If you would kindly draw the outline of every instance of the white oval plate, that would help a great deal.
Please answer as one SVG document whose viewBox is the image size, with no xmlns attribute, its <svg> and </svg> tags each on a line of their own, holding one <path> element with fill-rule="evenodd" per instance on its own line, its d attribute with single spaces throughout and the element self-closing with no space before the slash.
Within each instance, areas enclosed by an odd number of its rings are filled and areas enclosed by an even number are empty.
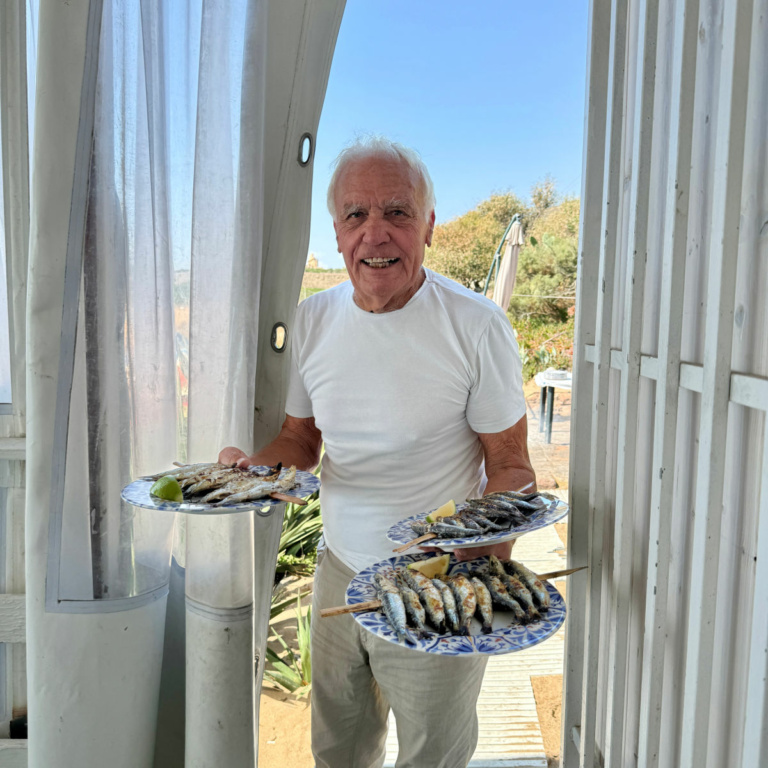
<svg viewBox="0 0 768 768">
<path fill-rule="evenodd" d="M 419 639 L 414 646 L 399 640 L 384 614 L 380 610 L 366 611 L 353 614 L 355 621 L 368 631 L 385 640 L 413 650 L 450 656 L 497 655 L 519 651 L 537 644 L 554 634 L 565 621 L 566 607 L 561 595 L 552 584 L 545 582 L 551 601 L 551 606 L 542 619 L 525 625 L 513 623 L 513 613 L 494 609 L 493 632 L 482 635 L 480 622 L 473 618 L 470 636 L 449 635 L 435 635 L 426 639 Z M 345 597 L 346 604 L 351 605 L 376 599 L 376 592 L 373 582 L 374 574 L 379 571 L 391 576 L 396 568 L 432 556 L 424 552 L 414 555 L 405 555 L 388 559 L 375 564 L 357 574 L 349 584 Z M 487 562 L 487 558 L 479 558 L 469 561 L 457 562 L 452 557 L 450 573 L 465 572 L 478 569 Z"/>
<path fill-rule="evenodd" d="M 549 501 L 549 505 L 543 511 L 535 513 L 530 520 L 519 526 L 507 530 L 463 538 L 447 539 L 437 538 L 424 542 L 421 546 L 435 546 L 448 552 L 458 548 L 473 547 L 495 544 L 513 540 L 524 534 L 545 527 L 561 520 L 569 511 L 568 505 L 564 502 L 555 498 L 546 497 Z M 402 546 L 419 537 L 409 525 L 413 522 L 424 522 L 428 512 L 420 515 L 415 515 L 400 521 L 388 530 L 387 535 L 390 540 Z M 465 507 L 467 503 L 457 504 L 457 512 Z"/>
<path fill-rule="evenodd" d="M 208 504 L 189 502 L 175 502 L 163 500 L 151 495 L 149 491 L 155 481 L 146 479 L 138 479 L 123 488 L 121 495 L 125 501 L 135 506 L 162 511 L 177 512 L 206 515 L 221 515 L 253 510 L 268 508 L 285 502 L 267 497 L 239 504 L 217 506 L 213 504 Z M 298 470 L 296 474 L 298 485 L 287 491 L 286 494 L 302 498 L 306 498 L 320 488 L 320 479 L 310 472 Z M 258 473 L 263 473 L 270 468 L 261 466 L 248 467 Z"/>
</svg>

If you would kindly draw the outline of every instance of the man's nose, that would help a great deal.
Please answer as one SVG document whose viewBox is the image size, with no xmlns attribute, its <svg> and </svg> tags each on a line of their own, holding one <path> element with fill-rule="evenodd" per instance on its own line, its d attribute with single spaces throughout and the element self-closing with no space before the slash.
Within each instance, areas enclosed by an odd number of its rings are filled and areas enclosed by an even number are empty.
<svg viewBox="0 0 768 768">
<path fill-rule="evenodd" d="M 363 234 L 363 240 L 366 244 L 373 245 L 379 245 L 389 241 L 389 235 L 386 223 L 382 218 L 372 216 L 367 219 L 364 225 Z"/>
</svg>

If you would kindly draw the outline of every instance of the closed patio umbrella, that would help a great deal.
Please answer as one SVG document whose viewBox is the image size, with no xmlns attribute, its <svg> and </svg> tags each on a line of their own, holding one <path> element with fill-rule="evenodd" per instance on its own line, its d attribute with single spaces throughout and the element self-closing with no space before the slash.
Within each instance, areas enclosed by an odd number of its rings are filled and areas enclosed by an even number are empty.
<svg viewBox="0 0 768 768">
<path fill-rule="evenodd" d="M 520 215 L 516 214 L 505 242 L 505 249 L 494 290 L 493 301 L 498 304 L 506 313 L 514 287 L 520 246 L 524 244 L 524 235 L 520 221 Z"/>
</svg>

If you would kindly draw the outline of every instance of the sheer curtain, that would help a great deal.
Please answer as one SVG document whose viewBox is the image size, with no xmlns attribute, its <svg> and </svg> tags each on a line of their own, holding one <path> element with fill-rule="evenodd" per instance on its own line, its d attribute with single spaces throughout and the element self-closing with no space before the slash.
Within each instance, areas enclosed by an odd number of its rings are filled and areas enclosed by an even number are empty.
<svg viewBox="0 0 768 768">
<path fill-rule="evenodd" d="M 264 99 L 264 25 L 257 20 L 261 2 L 199 2 L 123 0 L 105 4 L 101 20 L 83 254 L 71 252 L 66 272 L 72 298 L 80 304 L 61 329 L 73 387 L 58 401 L 59 438 L 66 438 L 67 463 L 58 491 L 60 520 L 51 543 L 56 568 L 49 585 L 49 609 L 77 610 L 79 600 L 122 600 L 150 594 L 168 583 L 168 569 L 162 562 L 171 521 L 167 516 L 136 510 L 120 500 L 120 489 L 134 477 L 161 470 L 180 458 L 212 461 L 223 444 L 251 445 L 261 265 L 263 105 Z"/>
<path fill-rule="evenodd" d="M 269 518 L 229 516 L 191 521 L 187 527 L 185 599 L 166 614 L 174 518 L 137 509 L 120 501 L 120 488 L 138 475 L 161 470 L 175 460 L 213 460 L 225 443 L 248 447 L 271 437 L 280 424 L 288 357 L 264 347 L 275 322 L 292 324 L 308 239 L 311 162 L 298 162 L 301 137 L 315 134 L 344 2 L 304 0 L 87 0 L 77 3 L 42 2 L 39 15 L 37 69 L 27 317 L 28 464 L 26 552 L 30 712 L 29 768 L 239 765 L 254 764 L 258 696 L 281 511 Z M 164 664 L 172 660 L 186 681 L 186 695 L 160 696 L 162 709 L 186 712 L 186 745 L 176 742 L 156 760 L 154 739 Z M 163 657 L 163 641 L 185 632 L 186 664 Z M 254 681 L 254 646 L 259 663 Z"/>
</svg>

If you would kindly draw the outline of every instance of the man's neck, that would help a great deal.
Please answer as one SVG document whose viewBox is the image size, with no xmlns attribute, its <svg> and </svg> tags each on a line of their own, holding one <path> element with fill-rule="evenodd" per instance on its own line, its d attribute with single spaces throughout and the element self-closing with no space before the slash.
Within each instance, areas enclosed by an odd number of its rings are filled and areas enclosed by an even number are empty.
<svg viewBox="0 0 768 768">
<path fill-rule="evenodd" d="M 391 298 L 387 303 L 380 307 L 372 306 L 366 302 L 361 300 L 357 293 L 353 291 L 353 300 L 358 307 L 370 313 L 379 314 L 395 311 L 403 308 L 418 291 L 426 279 L 426 274 L 424 268 L 422 267 L 419 274 L 419 278 L 414 285 L 410 286 L 407 291 Z"/>
</svg>

